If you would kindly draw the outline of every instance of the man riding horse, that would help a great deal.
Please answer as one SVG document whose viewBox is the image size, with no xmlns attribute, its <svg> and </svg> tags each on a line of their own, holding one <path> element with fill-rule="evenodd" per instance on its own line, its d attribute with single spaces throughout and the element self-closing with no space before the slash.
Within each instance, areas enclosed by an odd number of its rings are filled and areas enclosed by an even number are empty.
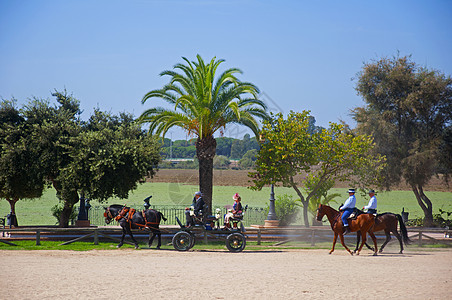
<svg viewBox="0 0 452 300">
<path fill-rule="evenodd" d="M 349 228 L 348 220 L 347 220 L 354 210 L 356 205 L 355 190 L 353 189 L 348 189 L 349 197 L 344 204 L 339 210 L 343 212 L 341 218 L 344 228 L 344 232 L 343 234 L 345 235 L 351 232 Z"/>
</svg>

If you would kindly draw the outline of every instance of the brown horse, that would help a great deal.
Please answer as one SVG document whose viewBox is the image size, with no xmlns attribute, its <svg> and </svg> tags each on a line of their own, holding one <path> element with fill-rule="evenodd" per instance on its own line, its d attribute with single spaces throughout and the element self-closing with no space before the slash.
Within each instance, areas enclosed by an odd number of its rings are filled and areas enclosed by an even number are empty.
<svg viewBox="0 0 452 300">
<path fill-rule="evenodd" d="M 404 249 L 403 244 L 407 245 L 411 242 L 408 236 L 406 227 L 401 216 L 402 215 L 391 213 L 385 213 L 379 214 L 375 217 L 375 224 L 372 232 L 376 232 L 384 230 L 386 236 L 386 240 L 380 248 L 379 252 L 381 253 L 386 245 L 391 239 L 391 232 L 395 235 L 399 242 L 400 246 L 400 254 L 402 254 Z M 360 235 L 361 234 L 357 233 L 357 243 L 354 252 L 357 251 L 360 240 Z M 366 242 L 365 244 L 369 249 L 374 250 Z M 400 228 L 400 235 L 397 229 L 398 223 Z"/>
<path fill-rule="evenodd" d="M 344 231 L 342 222 L 341 217 L 342 213 L 334 209 L 329 206 L 320 204 L 317 210 L 317 214 L 316 219 L 320 222 L 325 214 L 326 215 L 331 225 L 331 227 L 334 233 L 333 246 L 329 253 L 330 255 L 334 250 L 338 235 L 339 235 L 341 242 L 342 246 L 353 256 L 353 252 L 345 245 L 343 233 Z M 377 255 L 377 245 L 376 238 L 372 230 L 375 222 L 374 220 L 374 216 L 370 214 L 362 214 L 355 219 L 349 221 L 349 228 L 351 232 L 355 232 L 360 231 L 361 233 L 362 242 L 360 248 L 358 249 L 357 256 L 360 253 L 366 240 L 367 232 L 371 236 L 375 247 L 374 256 Z"/>
</svg>

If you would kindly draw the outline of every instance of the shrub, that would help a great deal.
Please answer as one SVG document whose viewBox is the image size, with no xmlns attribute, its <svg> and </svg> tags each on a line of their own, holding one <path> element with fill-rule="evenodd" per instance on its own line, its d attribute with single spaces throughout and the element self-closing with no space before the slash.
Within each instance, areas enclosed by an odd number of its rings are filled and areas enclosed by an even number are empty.
<svg viewBox="0 0 452 300">
<path fill-rule="evenodd" d="M 275 209 L 277 217 L 280 222 L 280 225 L 284 226 L 289 225 L 295 222 L 300 209 L 299 205 L 298 205 L 296 200 L 293 200 L 292 195 L 282 194 L 284 195 L 278 195 L 275 201 Z M 269 205 L 267 204 L 266 211 L 267 215 L 269 211 Z"/>
</svg>

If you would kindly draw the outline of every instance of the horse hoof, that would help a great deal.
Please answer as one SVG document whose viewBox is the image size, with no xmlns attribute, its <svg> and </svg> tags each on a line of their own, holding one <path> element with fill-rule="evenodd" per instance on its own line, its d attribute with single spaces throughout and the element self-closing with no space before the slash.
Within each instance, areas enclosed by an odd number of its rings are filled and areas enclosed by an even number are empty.
<svg viewBox="0 0 452 300">
<path fill-rule="evenodd" d="M 137 245 L 135 245 L 135 249 L 139 249 L 139 246 Z"/>
<path fill-rule="evenodd" d="M 376 251 L 373 255 L 373 256 L 377 256 L 377 252 Z"/>
<path fill-rule="evenodd" d="M 120 248 L 121 246 L 122 245 L 117 245 L 116 248 Z"/>
<path fill-rule="evenodd" d="M 384 251 L 381 249 L 377 252 L 382 253 Z"/>
<path fill-rule="evenodd" d="M 160 246 L 157 246 L 156 249 L 159 250 L 160 250 Z"/>
</svg>

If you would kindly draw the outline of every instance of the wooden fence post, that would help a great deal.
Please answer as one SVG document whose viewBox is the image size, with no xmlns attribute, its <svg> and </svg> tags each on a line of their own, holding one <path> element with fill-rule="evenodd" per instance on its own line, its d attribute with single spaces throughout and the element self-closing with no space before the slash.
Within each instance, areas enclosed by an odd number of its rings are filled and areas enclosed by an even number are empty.
<svg viewBox="0 0 452 300">
<path fill-rule="evenodd" d="M 41 245 L 40 240 L 40 230 L 36 230 L 36 245 Z"/>
<path fill-rule="evenodd" d="M 94 231 L 94 245 L 98 245 L 99 243 L 98 229 L 96 228 Z"/>
</svg>

